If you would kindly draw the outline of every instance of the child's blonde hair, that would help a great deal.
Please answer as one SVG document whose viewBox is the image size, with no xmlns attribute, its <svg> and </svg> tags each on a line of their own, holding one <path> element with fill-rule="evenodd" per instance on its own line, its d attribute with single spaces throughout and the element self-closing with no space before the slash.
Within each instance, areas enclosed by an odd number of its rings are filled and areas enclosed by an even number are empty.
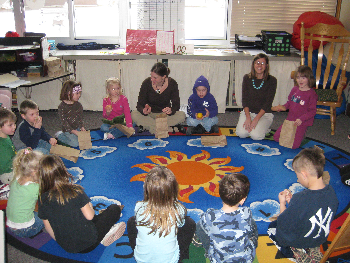
<svg viewBox="0 0 350 263">
<path fill-rule="evenodd" d="M 310 175 L 317 176 L 317 178 L 321 178 L 323 174 L 325 164 L 325 160 L 324 151 L 320 148 L 316 146 L 312 147 L 314 148 L 306 148 L 301 151 L 294 157 L 292 165 L 293 169 L 298 173 L 304 170 L 308 172 Z"/>
<path fill-rule="evenodd" d="M 33 176 L 36 182 L 39 178 L 38 174 L 39 172 L 39 162 L 43 155 L 42 153 L 38 151 L 34 151 L 30 148 L 26 148 L 19 151 L 15 157 L 13 161 L 13 170 L 14 176 L 13 181 L 20 178 L 29 178 Z"/>
<path fill-rule="evenodd" d="M 145 210 L 142 214 L 144 219 L 136 223 L 140 226 L 146 226 L 152 229 L 149 234 L 159 231 L 159 237 L 168 235 L 171 231 L 172 226 L 175 226 L 176 234 L 178 229 L 177 223 L 182 221 L 186 214 L 186 209 L 177 199 L 179 188 L 175 176 L 172 171 L 165 167 L 161 166 L 155 166 L 147 175 L 144 184 L 144 201 L 148 202 Z M 185 211 L 184 215 L 179 214 L 181 210 Z"/>
<path fill-rule="evenodd" d="M 109 87 L 112 85 L 119 85 L 121 88 L 120 95 L 123 95 L 123 90 L 121 86 L 121 83 L 119 78 L 112 77 L 107 79 L 106 80 L 106 93 L 108 98 L 109 96 Z"/>
<path fill-rule="evenodd" d="M 75 185 L 72 181 L 73 177 L 67 170 L 61 158 L 53 154 L 44 156 L 40 161 L 40 167 L 39 171 L 40 179 L 39 177 L 40 188 L 39 195 L 41 201 L 41 195 L 46 192 L 50 193 L 48 194 L 49 200 L 55 199 L 59 204 L 63 205 L 70 199 L 76 197 L 78 194 L 83 192 L 83 188 L 79 185 Z"/>
<path fill-rule="evenodd" d="M 5 124 L 6 123 L 11 121 L 15 123 L 17 119 L 15 114 L 10 110 L 5 108 L 0 108 L 0 128 L 4 126 Z"/>
<path fill-rule="evenodd" d="M 60 95 L 60 99 L 61 101 L 66 100 L 70 101 L 72 100 L 73 88 L 75 87 L 79 87 L 81 90 L 81 83 L 73 80 L 68 80 L 63 83 Z"/>
</svg>

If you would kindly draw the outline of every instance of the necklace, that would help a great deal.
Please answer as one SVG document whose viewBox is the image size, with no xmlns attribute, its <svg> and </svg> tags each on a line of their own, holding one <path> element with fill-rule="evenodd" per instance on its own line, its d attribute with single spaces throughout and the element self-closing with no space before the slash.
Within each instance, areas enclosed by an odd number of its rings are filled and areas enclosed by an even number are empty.
<svg viewBox="0 0 350 263">
<path fill-rule="evenodd" d="M 260 89 L 263 85 L 264 83 L 264 79 L 258 88 L 257 86 L 256 88 L 255 84 L 255 80 L 253 79 L 252 79 L 252 83 L 254 88 L 256 89 Z"/>
<path fill-rule="evenodd" d="M 157 88 L 156 92 L 159 94 L 160 94 L 160 89 Z"/>
</svg>

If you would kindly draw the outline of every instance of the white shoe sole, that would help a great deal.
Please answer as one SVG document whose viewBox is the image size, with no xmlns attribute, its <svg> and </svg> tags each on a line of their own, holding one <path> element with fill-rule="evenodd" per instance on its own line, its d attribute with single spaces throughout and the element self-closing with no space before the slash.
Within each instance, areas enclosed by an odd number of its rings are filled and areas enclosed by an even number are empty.
<svg viewBox="0 0 350 263">
<path fill-rule="evenodd" d="M 123 236 L 124 232 L 125 232 L 126 226 L 125 222 L 120 222 L 113 226 L 110 230 L 105 236 L 101 242 L 102 245 L 107 246 L 111 245 L 114 241 L 118 240 L 119 238 Z"/>
</svg>

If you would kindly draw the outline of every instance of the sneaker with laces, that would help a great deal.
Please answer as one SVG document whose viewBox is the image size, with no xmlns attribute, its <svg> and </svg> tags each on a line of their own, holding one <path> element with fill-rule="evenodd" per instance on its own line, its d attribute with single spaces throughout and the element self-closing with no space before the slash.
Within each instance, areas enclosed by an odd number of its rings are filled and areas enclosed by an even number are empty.
<svg viewBox="0 0 350 263">
<path fill-rule="evenodd" d="M 111 245 L 114 241 L 118 240 L 119 238 L 123 236 L 124 232 L 125 232 L 126 226 L 125 222 L 121 222 L 114 225 L 105 236 L 101 242 L 102 245 L 107 246 Z"/>
</svg>

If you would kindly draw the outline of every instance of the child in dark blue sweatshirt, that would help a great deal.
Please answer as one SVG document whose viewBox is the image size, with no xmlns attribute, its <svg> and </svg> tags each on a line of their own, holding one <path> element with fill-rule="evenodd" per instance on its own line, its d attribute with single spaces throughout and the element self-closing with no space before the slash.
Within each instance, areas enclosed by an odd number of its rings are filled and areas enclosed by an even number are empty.
<svg viewBox="0 0 350 263">
<path fill-rule="evenodd" d="M 210 88 L 208 80 L 202 75 L 195 81 L 193 88 L 193 94 L 189 97 L 187 111 L 189 116 L 187 119 L 187 125 L 189 126 L 186 133 L 187 135 L 196 134 L 201 134 L 207 132 L 214 133 L 218 133 L 218 125 L 217 127 L 218 119 L 217 115 L 218 113 L 218 107 L 216 101 L 214 97 L 210 92 Z"/>
</svg>

